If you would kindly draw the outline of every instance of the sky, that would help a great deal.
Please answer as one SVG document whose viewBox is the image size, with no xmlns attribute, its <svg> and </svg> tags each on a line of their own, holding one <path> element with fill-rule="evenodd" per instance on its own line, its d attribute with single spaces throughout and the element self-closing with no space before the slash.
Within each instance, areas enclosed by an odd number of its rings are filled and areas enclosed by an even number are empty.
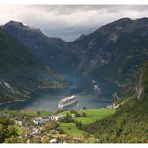
<svg viewBox="0 0 148 148">
<path fill-rule="evenodd" d="M 50 37 L 57 37 L 61 38 L 66 41 L 72 41 L 76 39 L 81 35 L 84 34 L 88 34 L 94 31 L 103 25 L 124 17 L 128 17 L 134 19 L 144 17 L 148 17 L 148 5 L 0 5 L 0 24 L 2 25 L 10 21 L 10 20 L 19 21 L 33 28 L 40 28 L 41 31 L 45 34 Z"/>
</svg>

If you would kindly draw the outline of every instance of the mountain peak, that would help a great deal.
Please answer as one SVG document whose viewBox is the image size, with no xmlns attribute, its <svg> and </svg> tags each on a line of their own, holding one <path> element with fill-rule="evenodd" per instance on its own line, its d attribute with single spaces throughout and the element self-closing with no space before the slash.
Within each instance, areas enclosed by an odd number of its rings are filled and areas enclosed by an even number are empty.
<svg viewBox="0 0 148 148">
<path fill-rule="evenodd" d="M 16 29 L 27 31 L 32 31 L 37 33 L 42 34 L 41 30 L 38 28 L 34 28 L 30 27 L 23 23 L 18 21 L 14 21 L 12 20 L 10 21 L 4 25 L 4 29 L 5 28 L 12 30 L 11 29 L 17 30 Z"/>
<path fill-rule="evenodd" d="M 132 21 L 131 18 L 128 18 L 124 17 L 126 18 L 122 18 L 114 22 L 126 22 L 124 21 L 128 22 L 126 21 Z"/>
<path fill-rule="evenodd" d="M 26 25 L 21 22 L 17 21 L 14 21 L 12 20 L 10 21 L 4 25 L 6 26 L 11 25 L 11 26 L 22 27 L 28 27 Z"/>
<path fill-rule="evenodd" d="M 7 29 L 6 28 L 9 30 L 14 30 L 15 31 L 19 29 L 20 30 L 27 30 L 25 31 L 31 30 L 31 28 L 21 22 L 10 20 L 12 21 L 10 21 L 3 26 L 3 28 Z"/>
<path fill-rule="evenodd" d="M 103 27 L 101 27 L 94 32 L 95 33 L 105 35 L 105 34 L 108 35 L 114 33 L 124 33 L 122 32 L 126 33 L 124 32 L 128 33 L 137 30 L 135 29 L 144 28 L 142 27 L 148 26 L 148 19 L 147 17 L 143 17 L 143 18 L 136 19 L 126 18 L 122 18 L 115 21 L 102 26 Z"/>
</svg>

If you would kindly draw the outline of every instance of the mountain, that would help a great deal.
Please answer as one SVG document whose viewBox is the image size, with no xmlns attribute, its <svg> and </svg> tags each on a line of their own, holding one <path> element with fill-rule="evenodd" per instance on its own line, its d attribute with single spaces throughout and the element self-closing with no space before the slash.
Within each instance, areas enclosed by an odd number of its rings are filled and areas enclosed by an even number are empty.
<svg viewBox="0 0 148 148">
<path fill-rule="evenodd" d="M 148 138 L 148 123 L 147 125 L 148 117 L 148 109 L 147 111 L 148 103 L 148 62 L 146 62 L 143 67 L 137 86 L 137 91 L 141 92 L 139 97 L 139 95 L 138 95 L 128 98 L 128 101 L 123 105 L 119 108 L 117 110 L 115 114 L 100 121 L 98 121 L 85 127 L 86 131 L 92 133 L 90 134 L 94 134 L 98 139 L 98 142 L 105 143 L 147 143 L 148 141 L 147 136 Z M 121 101 L 125 103 L 125 99 Z"/>
<path fill-rule="evenodd" d="M 94 32 L 80 39 L 73 42 L 72 45 L 77 47 L 77 52 L 79 49 L 79 54 L 81 55 L 82 59 L 78 67 L 77 68 L 78 71 L 82 71 L 88 74 L 90 74 L 97 78 L 101 77 L 113 81 L 117 80 L 118 81 L 129 81 L 128 79 L 132 78 L 135 74 L 140 65 L 147 59 L 148 59 L 148 44 L 147 40 L 148 36 L 148 18 L 144 18 L 135 20 L 132 20 L 128 18 L 124 18 L 103 26 Z"/>
<path fill-rule="evenodd" d="M 62 49 L 66 48 L 66 44 L 62 39 L 56 38 L 51 38 L 44 35 L 40 30 L 40 29 L 31 28 L 25 25 L 20 22 L 12 21 L 9 22 L 2 27 L 8 32 L 14 36 L 26 46 L 30 48 L 35 55 L 42 60 L 43 63 L 52 67 L 54 62 L 54 66 L 56 64 L 55 61 L 57 56 L 61 53 Z"/>
<path fill-rule="evenodd" d="M 39 87 L 37 86 L 43 86 L 45 87 L 44 81 L 42 80 L 46 80 L 49 76 L 51 77 L 51 81 L 53 81 L 57 80 L 55 77 L 55 73 L 49 68 L 45 67 L 38 58 L 33 55 L 29 48 L 26 47 L 21 43 L 14 37 L 8 33 L 2 28 L 0 26 L 0 103 L 5 102 L 18 100 L 27 99 L 33 91 L 35 89 Z"/>
<path fill-rule="evenodd" d="M 24 44 L 30 48 L 42 61 L 50 66 L 54 69 L 63 73 L 68 72 L 79 73 L 91 76 L 97 80 L 105 80 L 113 82 L 121 86 L 125 86 L 136 80 L 139 73 L 140 66 L 148 57 L 148 18 L 144 18 L 133 20 L 129 18 L 123 18 L 103 26 L 98 29 L 94 32 L 87 35 L 83 35 L 79 38 L 72 42 L 65 42 L 60 39 L 47 37 L 39 30 L 30 28 L 26 26 L 19 22 L 10 21 L 5 25 L 3 27 L 5 30 L 13 35 Z"/>
</svg>

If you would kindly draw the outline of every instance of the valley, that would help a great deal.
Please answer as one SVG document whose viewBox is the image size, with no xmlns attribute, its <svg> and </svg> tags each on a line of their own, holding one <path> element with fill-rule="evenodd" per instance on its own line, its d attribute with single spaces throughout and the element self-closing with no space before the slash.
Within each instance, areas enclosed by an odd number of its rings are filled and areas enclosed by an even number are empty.
<svg viewBox="0 0 148 148">
<path fill-rule="evenodd" d="M 111 83 L 110 86 L 112 88 L 109 88 L 109 83 L 108 86 L 107 85 L 108 89 L 106 87 L 107 83 L 103 88 L 100 89 L 102 90 L 101 93 L 96 91 L 94 88 L 95 84 L 93 83 L 91 79 L 89 81 L 88 78 L 85 78 L 85 79 L 80 76 L 69 75 L 65 74 L 64 78 L 67 82 L 69 85 L 68 87 L 64 88 L 48 88 L 38 89 L 33 92 L 30 99 L 24 100 L 25 101 L 11 102 L 5 103 L 0 105 L 0 108 L 7 109 L 31 109 L 40 110 L 53 111 L 57 111 L 58 109 L 58 103 L 59 101 L 67 96 L 71 96 L 71 95 L 75 94 L 78 99 L 78 104 L 73 106 L 69 107 L 69 109 L 78 109 L 76 110 L 83 108 L 83 107 L 90 108 L 107 107 L 105 106 L 112 104 L 112 90 L 116 90 L 117 87 L 113 86 Z M 111 91 L 106 91 L 109 90 Z"/>
<path fill-rule="evenodd" d="M 10 21 L 0 27 L 0 143 L 91 143 L 148 143 L 148 128 L 147 124 L 148 120 L 147 112 L 148 100 L 147 102 L 148 90 L 148 24 L 148 18 L 143 17 L 138 19 L 122 18 L 113 22 L 104 25 L 93 32 L 82 36 L 71 42 L 67 42 L 59 38 L 49 37 L 43 34 L 40 29 L 36 29 L 23 24 L 22 22 Z M 67 96 L 71 96 L 74 94 L 78 99 L 77 103 L 72 106 L 64 108 L 61 111 L 58 107 L 58 102 Z"/>
</svg>

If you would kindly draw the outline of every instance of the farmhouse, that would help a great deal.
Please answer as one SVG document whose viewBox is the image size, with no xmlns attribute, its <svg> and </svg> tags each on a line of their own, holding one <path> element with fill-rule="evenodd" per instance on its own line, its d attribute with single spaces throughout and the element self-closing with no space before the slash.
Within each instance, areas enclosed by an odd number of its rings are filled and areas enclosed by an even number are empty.
<svg viewBox="0 0 148 148">
<path fill-rule="evenodd" d="M 44 123 L 42 121 L 42 117 L 36 117 L 33 119 L 33 123 L 38 125 Z"/>
<path fill-rule="evenodd" d="M 21 126 L 22 126 L 23 122 L 22 124 L 22 121 L 15 120 L 15 124 L 17 124 Z"/>
<path fill-rule="evenodd" d="M 52 115 L 54 116 L 49 116 L 49 120 L 56 121 L 57 121 L 64 118 L 66 116 L 64 115 Z"/>
<path fill-rule="evenodd" d="M 42 132 L 37 128 L 33 128 L 32 131 L 31 135 L 30 133 L 31 136 L 40 134 Z"/>
<path fill-rule="evenodd" d="M 44 116 L 43 118 L 42 116 L 42 121 L 43 123 L 49 121 L 49 117 L 51 116 Z"/>
<path fill-rule="evenodd" d="M 66 116 L 64 115 L 51 115 L 51 116 L 37 117 L 33 118 L 33 123 L 39 125 L 39 124 L 43 124 L 44 122 L 51 121 L 57 121 L 64 118 Z"/>
</svg>

